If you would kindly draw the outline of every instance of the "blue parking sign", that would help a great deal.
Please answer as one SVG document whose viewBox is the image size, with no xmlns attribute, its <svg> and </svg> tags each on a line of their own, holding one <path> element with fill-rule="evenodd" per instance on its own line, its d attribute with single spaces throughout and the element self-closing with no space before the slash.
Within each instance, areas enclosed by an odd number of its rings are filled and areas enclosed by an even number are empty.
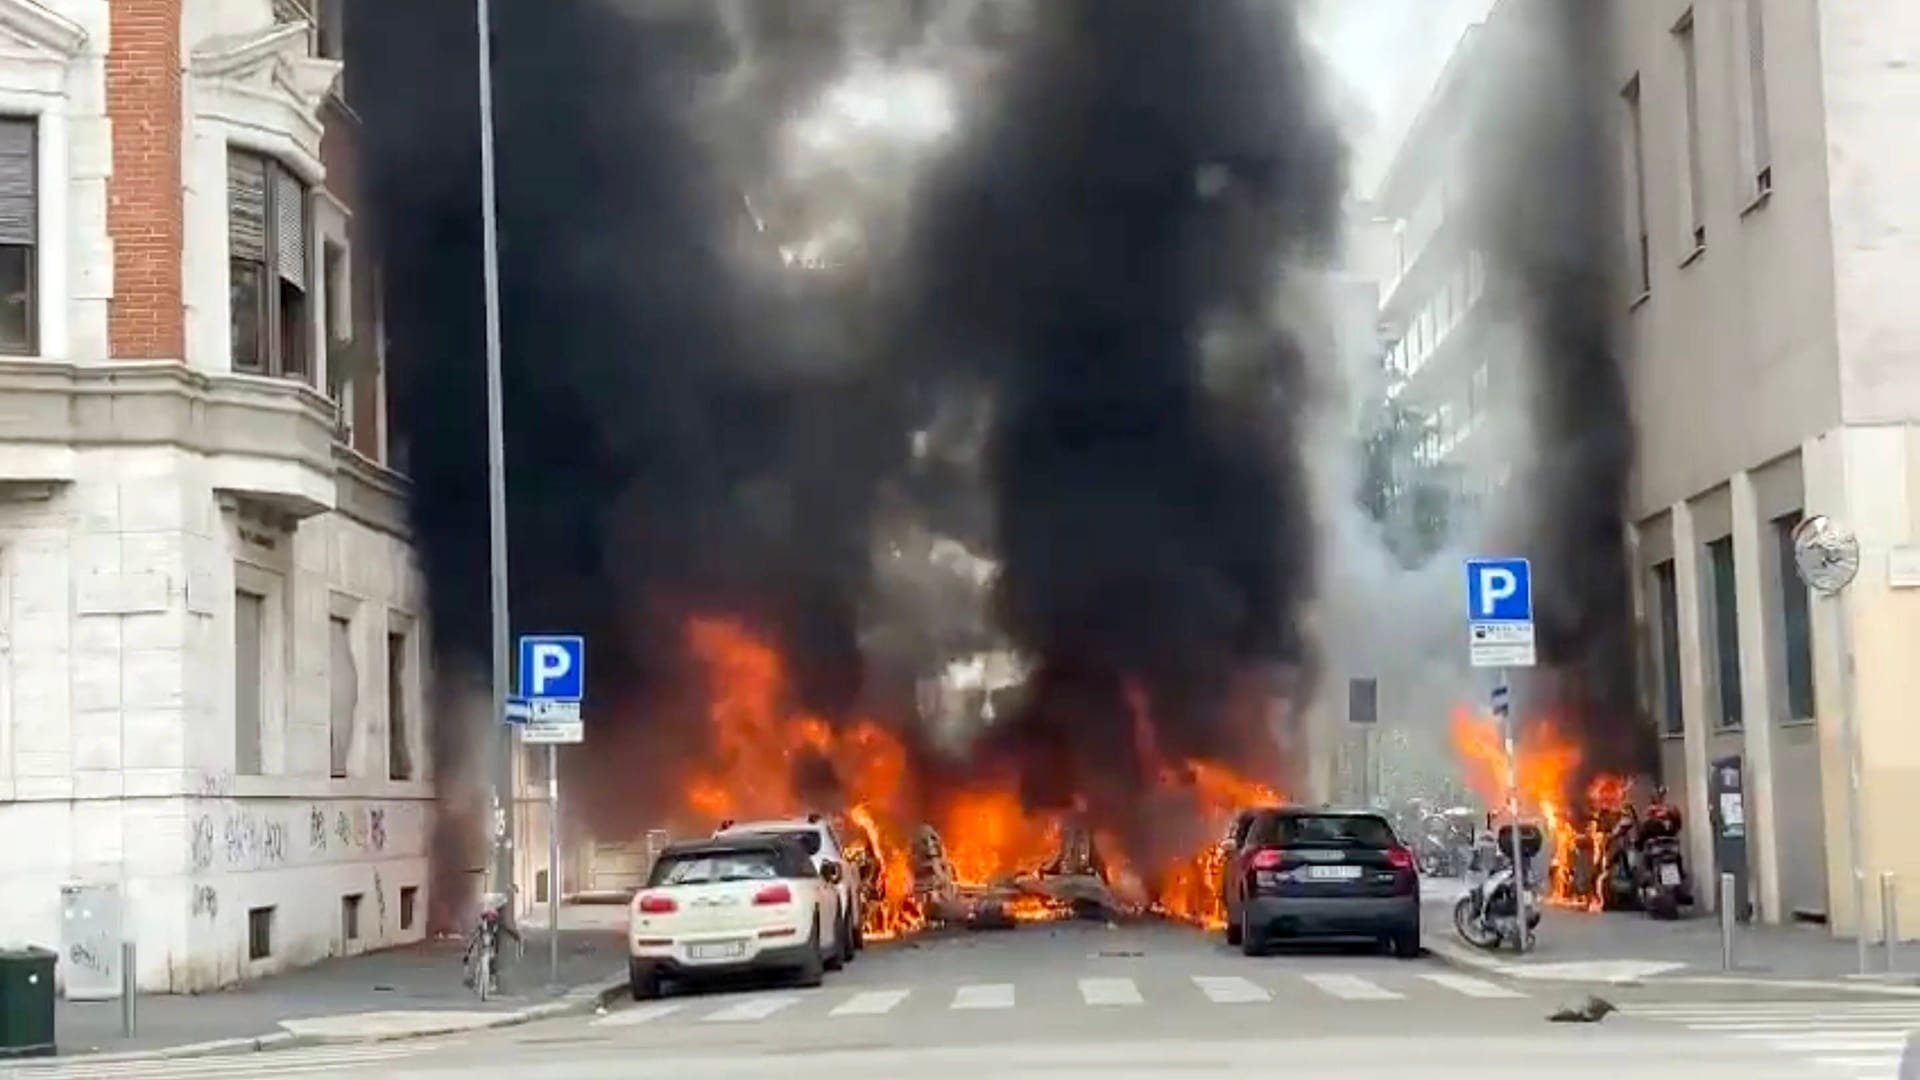
<svg viewBox="0 0 1920 1080">
<path fill-rule="evenodd" d="M 555 635 L 530 635 L 519 638 L 518 659 L 518 696 L 531 700 L 578 702 L 584 698 L 584 638 L 579 636 Z"/>
<path fill-rule="evenodd" d="M 1488 559 L 1471 559 L 1466 562 L 1466 590 L 1469 623 L 1530 623 L 1532 619 L 1530 572 L 1529 560 L 1522 558 L 1492 558 Z"/>
</svg>

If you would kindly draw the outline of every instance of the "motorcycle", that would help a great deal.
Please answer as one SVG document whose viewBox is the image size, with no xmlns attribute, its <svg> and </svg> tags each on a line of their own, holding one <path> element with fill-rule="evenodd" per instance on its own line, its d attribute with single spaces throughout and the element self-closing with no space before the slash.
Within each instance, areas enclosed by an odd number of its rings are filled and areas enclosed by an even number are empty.
<svg viewBox="0 0 1920 1080">
<path fill-rule="evenodd" d="M 1541 900 L 1538 876 L 1531 868 L 1544 846 L 1544 833 L 1537 825 L 1523 824 L 1520 828 L 1522 867 L 1512 865 L 1513 825 L 1502 826 L 1496 834 L 1483 835 L 1476 850 L 1475 869 L 1485 872 L 1456 903 L 1453 914 L 1456 931 L 1465 942 L 1483 949 L 1497 950 L 1506 942 L 1524 940 L 1524 949 L 1532 950 L 1541 916 Z M 1516 888 L 1526 889 L 1527 917 L 1524 929 L 1520 926 Z"/>
<path fill-rule="evenodd" d="M 1692 905 L 1692 898 L 1687 883 L 1680 835 L 1682 820 L 1679 810 L 1666 802 L 1663 790 L 1656 794 L 1645 819 L 1640 822 L 1636 835 L 1638 855 L 1637 894 L 1640 905 L 1652 917 L 1664 920 L 1678 918 L 1680 907 Z"/>
</svg>

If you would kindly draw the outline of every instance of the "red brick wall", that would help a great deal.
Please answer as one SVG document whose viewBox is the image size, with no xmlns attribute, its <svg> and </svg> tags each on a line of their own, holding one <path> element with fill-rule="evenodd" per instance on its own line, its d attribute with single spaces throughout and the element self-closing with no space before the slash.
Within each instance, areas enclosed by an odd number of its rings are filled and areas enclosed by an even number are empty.
<svg viewBox="0 0 1920 1080">
<path fill-rule="evenodd" d="M 108 183 L 107 226 L 114 245 L 114 295 L 109 304 L 109 340 L 111 357 L 184 359 L 182 158 L 183 144 L 181 31 L 183 0 L 114 0 L 111 6 L 110 49 L 107 57 L 106 106 L 113 134 L 113 174 Z"/>
</svg>

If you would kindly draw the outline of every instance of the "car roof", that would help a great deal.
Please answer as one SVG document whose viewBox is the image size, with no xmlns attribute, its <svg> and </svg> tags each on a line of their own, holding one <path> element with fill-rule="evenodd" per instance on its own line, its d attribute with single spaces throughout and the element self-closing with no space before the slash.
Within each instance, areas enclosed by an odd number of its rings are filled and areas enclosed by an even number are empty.
<svg viewBox="0 0 1920 1080">
<path fill-rule="evenodd" d="M 1317 807 L 1298 805 L 1289 805 L 1269 808 L 1263 812 L 1270 812 L 1281 817 L 1365 817 L 1385 820 L 1384 812 L 1366 808 L 1338 807 Z"/>
<path fill-rule="evenodd" d="M 780 831 L 801 831 L 816 830 L 825 831 L 826 825 L 824 820 L 814 821 L 803 818 L 794 819 L 773 819 L 758 821 L 734 822 L 718 830 L 719 834 L 728 835 L 738 833 L 760 833 Z"/>
</svg>

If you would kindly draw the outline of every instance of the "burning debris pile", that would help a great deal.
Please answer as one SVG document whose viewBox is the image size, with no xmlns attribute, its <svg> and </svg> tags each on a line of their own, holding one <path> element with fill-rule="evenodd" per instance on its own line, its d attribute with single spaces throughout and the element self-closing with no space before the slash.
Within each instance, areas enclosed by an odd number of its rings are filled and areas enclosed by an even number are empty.
<svg viewBox="0 0 1920 1080">
<path fill-rule="evenodd" d="M 785 662 L 773 646 L 735 618 L 699 617 L 687 626 L 687 644 L 706 677 L 706 735 L 693 759 L 677 771 L 682 778 L 666 814 L 678 832 L 697 835 L 727 819 L 778 818 L 816 812 L 832 815 L 863 881 L 867 936 L 881 939 L 935 924 L 993 925 L 1079 916 L 1108 918 L 1152 914 L 1209 926 L 1220 925 L 1218 844 L 1208 842 L 1158 861 L 1134 860 L 1119 837 L 1079 814 L 1038 813 L 1022 804 L 1014 773 L 982 760 L 950 760 L 871 718 L 838 722 L 799 709 Z M 1142 782 L 1149 801 L 1212 839 L 1243 806 L 1281 802 L 1280 794 L 1218 763 L 1196 760 L 1157 762 Z M 1142 724 L 1148 703 L 1135 694 Z"/>
<path fill-rule="evenodd" d="M 1604 772 L 1591 774 L 1581 789 L 1583 754 L 1551 717 L 1535 716 L 1521 723 L 1516 765 L 1520 816 L 1543 819 L 1550 840 L 1549 903 L 1598 911 L 1606 902 L 1604 864 L 1611 839 L 1623 820 L 1631 818 L 1632 778 Z M 1460 706 L 1451 717 L 1451 738 L 1468 783 L 1486 805 L 1503 813 L 1510 795 L 1507 756 L 1498 722 Z"/>
</svg>

